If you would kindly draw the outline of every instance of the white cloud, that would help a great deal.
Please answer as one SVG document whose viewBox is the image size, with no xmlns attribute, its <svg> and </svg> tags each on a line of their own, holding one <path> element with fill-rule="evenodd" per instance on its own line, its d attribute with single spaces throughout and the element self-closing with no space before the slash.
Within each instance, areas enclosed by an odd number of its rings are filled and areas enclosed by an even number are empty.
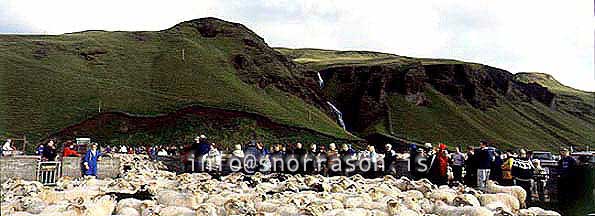
<svg viewBox="0 0 595 216">
<path fill-rule="evenodd" d="M 235 1 L 197 0 L 163 1 L 133 0 L 107 0 L 97 1 L 63 0 L 44 1 L 30 0 L 1 0 L 0 5 L 0 31 L 28 31 L 36 33 L 61 33 L 94 29 L 117 30 L 158 30 L 167 28 L 179 22 L 201 17 L 212 16 L 244 24 L 263 37 L 271 46 L 302 47 L 311 47 L 333 49 L 349 49 L 381 51 L 403 55 L 423 57 L 453 58 L 493 65 L 513 72 L 522 71 L 538 71 L 550 73 L 564 83 L 582 89 L 595 90 L 593 29 L 595 22 L 593 15 L 593 1 L 485 0 L 440 0 L 426 1 L 404 0 L 368 1 L 353 0 L 303 1 L 243 0 Z"/>
</svg>

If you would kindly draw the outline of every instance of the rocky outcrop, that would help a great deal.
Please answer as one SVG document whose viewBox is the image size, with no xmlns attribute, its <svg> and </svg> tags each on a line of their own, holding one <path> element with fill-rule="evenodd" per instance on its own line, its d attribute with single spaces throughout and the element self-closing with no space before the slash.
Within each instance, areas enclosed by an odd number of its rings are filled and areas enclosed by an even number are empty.
<svg viewBox="0 0 595 216">
<path fill-rule="evenodd" d="M 534 83 L 530 84 L 521 83 L 514 80 L 514 75 L 508 71 L 488 66 L 470 63 L 455 63 L 451 64 L 432 64 L 423 66 L 428 77 L 428 82 L 435 88 L 442 93 L 449 96 L 459 102 L 466 102 L 477 108 L 485 109 L 499 105 L 499 100 L 505 97 L 510 100 L 517 100 L 526 101 L 535 100 L 547 106 L 551 105 L 556 95 L 546 88 Z"/>
<path fill-rule="evenodd" d="M 348 130 L 353 131 L 361 131 L 385 116 L 387 109 L 387 94 L 396 93 L 407 95 L 415 95 L 423 91 L 426 78 L 423 71 L 423 67 L 418 63 L 405 64 L 407 65 L 399 64 L 367 65 L 362 66 L 354 65 L 332 67 L 321 70 L 320 73 L 325 83 L 323 90 L 325 94 L 343 113 L 343 117 Z"/>
</svg>

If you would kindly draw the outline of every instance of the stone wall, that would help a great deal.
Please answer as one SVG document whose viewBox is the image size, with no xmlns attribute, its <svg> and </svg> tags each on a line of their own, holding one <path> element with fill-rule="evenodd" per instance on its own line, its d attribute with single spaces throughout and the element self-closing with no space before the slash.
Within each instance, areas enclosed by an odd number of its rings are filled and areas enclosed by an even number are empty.
<svg viewBox="0 0 595 216">
<path fill-rule="evenodd" d="M 10 156 L 6 157 L 0 157 L 0 182 L 4 182 L 9 178 L 15 177 L 19 177 L 25 180 L 36 180 L 36 172 L 38 164 L 39 156 L 17 156 L 13 157 Z"/>
<path fill-rule="evenodd" d="M 105 178 L 114 178 L 118 177 L 120 170 L 120 161 L 119 159 L 104 157 L 99 161 L 98 166 L 98 178 L 102 179 Z"/>
<path fill-rule="evenodd" d="M 76 177 L 80 177 L 82 176 L 81 165 L 81 158 L 77 157 L 65 157 L 64 159 L 63 157 L 62 168 L 62 175 L 64 176 L 68 176 L 76 178 Z"/>
<path fill-rule="evenodd" d="M 0 183 L 5 181 L 9 178 L 13 178 L 17 177 L 26 180 L 36 180 L 36 174 L 39 158 L 38 156 L 18 156 L 14 157 L 0 157 Z M 118 177 L 120 168 L 120 161 L 114 158 L 102 157 L 98 164 L 98 178 L 114 178 Z M 62 165 L 62 176 L 68 176 L 76 178 L 82 176 L 81 167 L 81 158 L 75 157 L 63 158 Z"/>
</svg>

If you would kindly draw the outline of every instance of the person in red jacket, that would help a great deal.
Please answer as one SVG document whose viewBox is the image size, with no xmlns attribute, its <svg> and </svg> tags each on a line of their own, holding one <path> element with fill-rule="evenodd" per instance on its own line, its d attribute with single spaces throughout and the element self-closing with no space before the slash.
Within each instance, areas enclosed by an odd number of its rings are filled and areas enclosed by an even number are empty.
<svg viewBox="0 0 595 216">
<path fill-rule="evenodd" d="M 74 145 L 71 141 L 67 141 L 65 144 L 64 150 L 63 153 L 63 157 L 80 157 L 81 155 L 75 150 L 74 149 Z"/>
</svg>

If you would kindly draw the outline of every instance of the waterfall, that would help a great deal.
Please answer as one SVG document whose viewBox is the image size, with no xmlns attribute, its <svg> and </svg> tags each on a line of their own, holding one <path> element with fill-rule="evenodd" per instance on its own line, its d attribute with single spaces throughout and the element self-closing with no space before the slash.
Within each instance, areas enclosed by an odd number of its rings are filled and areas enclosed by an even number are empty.
<svg viewBox="0 0 595 216">
<path fill-rule="evenodd" d="M 322 88 L 324 84 L 324 81 L 321 76 L 320 72 L 317 73 L 317 74 L 320 87 Z"/>
<path fill-rule="evenodd" d="M 327 101 L 327 103 L 331 108 L 336 115 L 337 116 L 337 120 L 340 126 L 345 130 L 346 130 L 346 127 L 342 117 L 342 114 L 339 109 L 335 106 L 329 101 Z"/>
</svg>

